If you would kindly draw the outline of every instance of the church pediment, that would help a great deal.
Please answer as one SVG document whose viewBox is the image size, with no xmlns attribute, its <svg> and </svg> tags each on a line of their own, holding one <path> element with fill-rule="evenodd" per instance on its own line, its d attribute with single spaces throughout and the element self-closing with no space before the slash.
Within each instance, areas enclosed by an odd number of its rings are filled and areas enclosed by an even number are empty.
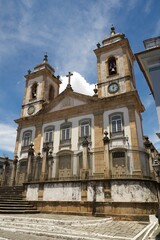
<svg viewBox="0 0 160 240">
<path fill-rule="evenodd" d="M 50 112 L 54 112 L 70 108 L 75 107 L 81 106 L 87 104 L 96 100 L 94 97 L 82 94 L 77 93 L 72 90 L 68 89 L 65 90 L 65 91 L 61 93 L 58 97 L 54 99 L 46 106 L 44 111 L 50 113 Z"/>
<path fill-rule="evenodd" d="M 83 105 L 88 103 L 85 101 L 80 100 L 72 97 L 71 96 L 67 96 L 64 98 L 56 104 L 57 105 L 53 107 L 49 112 L 52 112 L 62 110 L 64 109 L 73 107 Z"/>
</svg>

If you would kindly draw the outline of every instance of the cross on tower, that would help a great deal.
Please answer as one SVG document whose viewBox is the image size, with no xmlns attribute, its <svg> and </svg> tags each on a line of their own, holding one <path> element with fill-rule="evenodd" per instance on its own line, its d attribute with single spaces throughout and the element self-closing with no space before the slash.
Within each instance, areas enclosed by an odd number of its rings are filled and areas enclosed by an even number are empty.
<svg viewBox="0 0 160 240">
<path fill-rule="evenodd" d="M 71 77 L 73 74 L 70 72 L 67 73 L 69 74 L 65 76 L 68 77 L 68 81 L 67 88 L 71 88 L 71 83 L 70 85 Z"/>
</svg>

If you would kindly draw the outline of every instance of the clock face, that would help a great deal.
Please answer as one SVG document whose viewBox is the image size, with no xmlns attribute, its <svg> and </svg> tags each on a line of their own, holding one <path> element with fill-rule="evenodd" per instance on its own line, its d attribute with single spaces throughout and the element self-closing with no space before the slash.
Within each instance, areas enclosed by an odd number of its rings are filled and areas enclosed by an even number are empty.
<svg viewBox="0 0 160 240">
<path fill-rule="evenodd" d="M 108 91 L 111 93 L 116 93 L 119 89 L 119 85 L 116 83 L 111 83 L 108 87 Z"/>
<path fill-rule="evenodd" d="M 31 115 L 35 112 L 35 107 L 33 105 L 29 107 L 28 110 L 28 114 Z"/>
</svg>

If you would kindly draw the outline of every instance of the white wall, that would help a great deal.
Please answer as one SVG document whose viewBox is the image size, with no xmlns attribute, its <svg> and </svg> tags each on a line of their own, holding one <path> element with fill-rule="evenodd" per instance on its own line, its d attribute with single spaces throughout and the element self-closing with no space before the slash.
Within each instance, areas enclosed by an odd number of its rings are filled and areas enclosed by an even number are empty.
<svg viewBox="0 0 160 240">
<path fill-rule="evenodd" d="M 72 118 L 68 118 L 67 121 L 72 123 L 71 136 L 71 151 L 75 151 L 79 150 L 79 145 L 78 147 L 79 139 L 79 121 L 83 119 L 91 119 L 91 138 L 93 148 L 94 146 L 94 116 L 91 114 L 87 115 L 85 115 L 78 117 Z M 41 151 L 43 147 L 43 145 L 44 129 L 48 126 L 53 126 L 55 127 L 54 136 L 54 141 L 53 153 L 55 153 L 59 152 L 60 134 L 60 127 L 62 123 L 66 123 L 65 122 L 64 120 L 59 120 L 61 121 L 52 122 L 45 124 L 42 126 L 42 130 L 41 147 Z M 66 149 L 68 149 L 64 147 L 64 151 Z"/>
<path fill-rule="evenodd" d="M 103 116 L 104 122 L 104 131 L 107 131 L 109 134 L 110 132 L 109 118 L 110 115 L 116 113 L 123 113 L 124 127 L 124 128 L 125 137 L 128 136 L 128 142 L 130 146 L 131 144 L 131 135 L 129 121 L 129 115 L 127 107 L 122 107 L 124 108 L 118 108 L 113 110 L 105 111 Z M 121 139 L 117 140 L 116 138 L 115 143 L 115 145 L 120 145 L 122 144 L 122 140 Z M 114 145 L 114 142 L 111 144 Z"/>
<path fill-rule="evenodd" d="M 44 187 L 43 200 L 46 201 L 80 201 L 81 199 L 81 184 L 79 183 L 54 183 L 52 184 L 45 184 Z"/>
<path fill-rule="evenodd" d="M 111 184 L 111 191 L 112 201 L 117 202 L 157 202 L 157 192 L 153 183 L 153 185 L 149 187 L 145 182 L 127 181 L 113 181 Z"/>
</svg>

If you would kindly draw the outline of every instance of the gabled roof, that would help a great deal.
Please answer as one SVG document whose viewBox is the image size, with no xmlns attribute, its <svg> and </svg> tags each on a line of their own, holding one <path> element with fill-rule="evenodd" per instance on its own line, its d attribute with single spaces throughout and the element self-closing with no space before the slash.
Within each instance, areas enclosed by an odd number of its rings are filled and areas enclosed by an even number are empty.
<svg viewBox="0 0 160 240">
<path fill-rule="evenodd" d="M 48 113 L 62 110 L 67 109 L 74 107 L 79 107 L 77 106 L 85 105 L 96 101 L 99 99 L 96 97 L 87 95 L 78 93 L 73 91 L 72 88 L 66 88 L 64 91 L 55 98 L 48 104 L 44 105 L 43 109 L 38 112 L 37 115 L 41 114 L 42 113 Z"/>
</svg>

